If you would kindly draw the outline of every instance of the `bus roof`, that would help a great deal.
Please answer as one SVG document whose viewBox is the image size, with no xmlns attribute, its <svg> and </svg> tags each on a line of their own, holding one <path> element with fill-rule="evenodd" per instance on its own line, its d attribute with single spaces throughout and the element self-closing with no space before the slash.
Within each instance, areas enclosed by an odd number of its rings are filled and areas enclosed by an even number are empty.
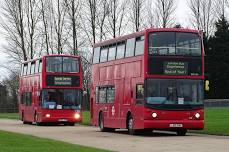
<svg viewBox="0 0 229 152">
<path fill-rule="evenodd" d="M 202 31 L 198 30 L 191 29 L 179 28 L 150 28 L 137 32 L 122 36 L 121 36 L 111 39 L 99 42 L 94 44 L 93 47 L 103 46 L 105 45 L 109 45 L 115 42 L 120 42 L 130 38 L 140 36 L 145 34 L 145 32 L 161 32 L 166 31 L 164 32 L 168 31 L 177 32 L 186 32 L 195 33 L 202 34 Z"/>
</svg>

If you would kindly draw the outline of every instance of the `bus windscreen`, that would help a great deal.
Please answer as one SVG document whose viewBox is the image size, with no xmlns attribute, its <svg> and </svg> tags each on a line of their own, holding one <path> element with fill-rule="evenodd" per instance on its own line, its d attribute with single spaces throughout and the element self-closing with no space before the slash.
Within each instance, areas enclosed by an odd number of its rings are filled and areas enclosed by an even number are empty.
<svg viewBox="0 0 229 152">
<path fill-rule="evenodd" d="M 79 62 L 77 58 L 70 57 L 54 56 L 50 56 L 52 57 L 47 57 L 46 60 L 46 72 L 50 72 L 65 73 L 78 73 L 79 71 Z"/>
<path fill-rule="evenodd" d="M 42 91 L 42 102 L 41 104 L 42 108 L 49 109 L 72 109 L 79 110 L 81 107 L 81 101 L 82 95 L 81 90 L 62 89 L 45 89 L 43 90 Z"/>
<path fill-rule="evenodd" d="M 201 40 L 199 35 L 195 33 L 174 32 L 155 32 L 149 34 L 149 55 L 180 55 L 195 56 L 199 56 L 202 54 L 201 47 Z"/>
<path fill-rule="evenodd" d="M 147 79 L 146 96 L 146 100 L 147 104 L 160 105 L 188 105 L 202 105 L 204 97 L 203 96 L 203 89 L 202 80 L 193 80 L 181 79 L 177 80 L 173 79 Z"/>
</svg>

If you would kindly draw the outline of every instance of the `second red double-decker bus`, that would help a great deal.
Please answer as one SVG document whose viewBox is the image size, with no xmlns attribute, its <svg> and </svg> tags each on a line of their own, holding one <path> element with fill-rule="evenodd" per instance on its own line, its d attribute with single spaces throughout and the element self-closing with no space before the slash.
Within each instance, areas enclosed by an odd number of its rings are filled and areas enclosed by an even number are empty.
<svg viewBox="0 0 229 152">
<path fill-rule="evenodd" d="M 19 113 L 23 123 L 30 123 L 34 122 L 38 125 L 45 122 L 54 123 L 63 123 L 69 125 L 73 125 L 77 122 L 81 122 L 82 120 L 81 104 L 82 96 L 82 71 L 81 64 L 79 56 L 63 55 L 47 55 L 37 59 L 26 62 L 22 64 L 20 79 L 19 92 Z"/>
<path fill-rule="evenodd" d="M 102 42 L 94 45 L 92 72 L 91 99 L 91 123 L 100 127 L 101 131 L 109 131 L 118 128 L 127 128 L 130 134 L 134 134 L 139 130 L 154 130 L 152 129 L 175 131 L 179 135 L 185 135 L 188 129 L 203 129 L 204 125 L 204 93 L 203 89 L 204 75 L 204 50 L 202 40 L 202 32 L 195 30 L 175 28 L 167 29 L 150 29 Z"/>
</svg>

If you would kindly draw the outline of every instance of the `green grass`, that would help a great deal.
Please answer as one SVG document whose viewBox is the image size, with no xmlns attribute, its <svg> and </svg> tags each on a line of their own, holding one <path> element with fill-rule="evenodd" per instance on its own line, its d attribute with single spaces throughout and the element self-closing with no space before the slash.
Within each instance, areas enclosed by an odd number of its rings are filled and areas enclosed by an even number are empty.
<svg viewBox="0 0 229 152">
<path fill-rule="evenodd" d="M 93 148 L 77 145 L 67 143 L 53 140 L 40 138 L 32 136 L 14 133 L 2 131 L 0 131 L 0 152 L 108 152 L 108 150 L 105 150 Z"/>
<path fill-rule="evenodd" d="M 17 113 L 0 113 L 0 118 L 13 119 L 19 119 L 19 114 Z"/>
<path fill-rule="evenodd" d="M 191 131 L 191 132 L 207 134 L 218 135 L 225 135 L 229 136 L 229 108 L 205 108 L 205 126 L 204 130 L 198 131 Z"/>
<path fill-rule="evenodd" d="M 85 125 L 90 125 L 90 112 L 88 111 L 84 111 L 83 114 L 83 119 L 82 124 Z"/>
</svg>

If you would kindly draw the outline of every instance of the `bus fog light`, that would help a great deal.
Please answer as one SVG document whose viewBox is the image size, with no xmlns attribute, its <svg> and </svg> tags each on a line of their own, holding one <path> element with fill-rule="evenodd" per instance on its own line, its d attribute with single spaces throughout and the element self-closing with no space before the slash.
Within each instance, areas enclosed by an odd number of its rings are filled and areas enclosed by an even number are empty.
<svg viewBox="0 0 229 152">
<path fill-rule="evenodd" d="M 196 113 L 195 116 L 197 119 L 200 118 L 200 114 L 198 113 Z"/>
<path fill-rule="evenodd" d="M 152 113 L 152 117 L 155 118 L 157 117 L 157 113 Z"/>
<path fill-rule="evenodd" d="M 46 114 L 45 116 L 46 118 L 50 118 L 52 116 L 50 114 Z"/>
<path fill-rule="evenodd" d="M 78 113 L 77 112 L 74 116 L 75 119 L 80 119 L 80 114 Z"/>
</svg>

